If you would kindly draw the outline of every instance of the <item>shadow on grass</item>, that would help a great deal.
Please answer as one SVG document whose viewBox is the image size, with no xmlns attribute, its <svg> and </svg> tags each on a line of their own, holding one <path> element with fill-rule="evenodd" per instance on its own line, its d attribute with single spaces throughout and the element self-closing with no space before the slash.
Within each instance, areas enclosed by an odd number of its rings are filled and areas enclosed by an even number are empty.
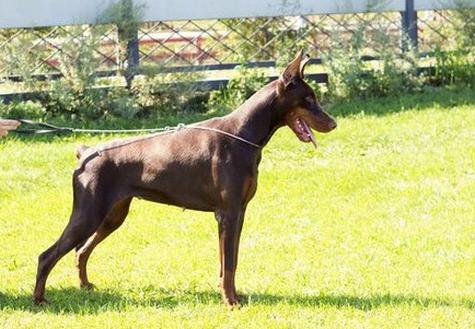
<svg viewBox="0 0 475 329">
<path fill-rule="evenodd" d="M 424 92 L 416 93 L 407 93 L 384 97 L 364 100 L 360 99 L 352 99 L 327 106 L 332 115 L 342 117 L 360 114 L 380 116 L 412 110 L 422 111 L 431 108 L 440 108 L 450 110 L 455 106 L 466 105 L 475 105 L 475 94 L 474 89 L 469 88 L 451 87 L 446 87 L 442 88 L 430 88 Z"/>
<path fill-rule="evenodd" d="M 0 310 L 18 310 L 36 313 L 40 312 L 53 313 L 95 314 L 110 311 L 125 311 L 130 308 L 145 307 L 172 309 L 180 305 L 221 305 L 221 298 L 219 292 L 211 290 L 201 291 L 180 291 L 161 289 L 150 287 L 144 293 L 140 293 L 136 296 L 125 295 L 116 291 L 86 291 L 71 287 L 63 289 L 49 289 L 46 294 L 50 303 L 45 306 L 34 306 L 30 295 L 17 295 L 0 292 Z M 430 298 L 414 295 L 392 294 L 380 294 L 362 297 L 342 294 L 298 295 L 277 295 L 263 293 L 242 296 L 242 303 L 244 307 L 259 305 L 265 305 L 270 306 L 280 304 L 298 307 L 322 307 L 329 306 L 339 308 L 352 308 L 362 310 L 369 310 L 384 306 L 396 306 L 400 305 L 415 306 L 420 308 L 443 307 L 463 307 L 471 310 L 475 309 L 475 300 L 466 299 Z"/>
<path fill-rule="evenodd" d="M 324 294 L 316 295 L 299 295 L 289 296 L 283 295 L 261 294 L 247 296 L 247 300 L 246 304 L 256 305 L 263 305 L 284 304 L 293 305 L 301 307 L 312 307 L 333 306 L 339 308 L 353 308 L 363 310 L 369 310 L 388 305 L 393 306 L 403 305 L 416 306 L 424 308 L 445 306 L 450 307 L 458 306 L 471 309 L 475 309 L 475 300 L 463 299 L 458 300 L 441 297 L 439 298 L 429 298 L 410 294 L 406 295 L 402 294 L 387 294 L 379 294 L 361 297 L 357 296 L 345 295 Z"/>
</svg>

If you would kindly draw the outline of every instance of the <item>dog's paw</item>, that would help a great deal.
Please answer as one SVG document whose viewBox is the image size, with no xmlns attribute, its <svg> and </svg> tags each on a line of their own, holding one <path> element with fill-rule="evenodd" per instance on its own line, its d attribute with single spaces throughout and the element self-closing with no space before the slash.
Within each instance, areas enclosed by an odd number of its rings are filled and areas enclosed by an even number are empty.
<svg viewBox="0 0 475 329">
<path fill-rule="evenodd" d="M 227 307 L 232 310 L 235 309 L 239 309 L 241 306 L 240 301 L 237 295 L 230 296 L 228 297 L 223 294 L 222 298 Z"/>
<path fill-rule="evenodd" d="M 96 288 L 95 285 L 89 282 L 83 282 L 85 283 L 80 283 L 80 288 L 86 290 L 94 290 Z"/>
<path fill-rule="evenodd" d="M 236 310 L 240 309 L 242 305 L 241 304 L 237 298 L 233 300 L 227 300 L 225 301 L 227 306 L 230 310 Z"/>
<path fill-rule="evenodd" d="M 38 306 L 45 306 L 49 304 L 49 302 L 43 297 L 34 297 L 33 299 L 33 303 Z"/>
</svg>

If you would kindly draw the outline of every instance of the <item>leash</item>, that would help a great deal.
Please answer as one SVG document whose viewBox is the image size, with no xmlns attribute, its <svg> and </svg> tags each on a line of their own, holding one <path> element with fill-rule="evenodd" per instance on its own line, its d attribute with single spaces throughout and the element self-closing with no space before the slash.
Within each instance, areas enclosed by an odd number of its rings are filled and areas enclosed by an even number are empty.
<svg viewBox="0 0 475 329">
<path fill-rule="evenodd" d="M 200 130 L 211 131 L 223 134 L 224 135 L 231 137 L 240 141 L 248 144 L 254 147 L 258 148 L 262 147 L 260 145 L 256 144 L 245 139 L 239 136 L 232 134 L 228 132 L 224 131 L 214 128 L 198 126 L 188 125 L 189 126 L 185 126 L 185 128 L 199 129 Z"/>
<path fill-rule="evenodd" d="M 129 129 L 125 130 L 113 129 L 85 129 L 66 127 L 62 127 L 54 125 L 49 123 L 41 122 L 36 122 L 31 120 L 21 119 L 14 119 L 23 124 L 33 126 L 37 126 L 48 129 L 18 129 L 11 131 L 20 134 L 39 134 L 62 133 L 128 133 L 151 132 L 155 132 L 162 131 L 171 130 L 174 128 L 168 127 L 161 128 L 141 129 Z"/>
<path fill-rule="evenodd" d="M 115 129 L 86 129 L 66 127 L 56 126 L 52 124 L 23 119 L 15 119 L 23 124 L 40 126 L 48 129 L 18 129 L 11 131 L 22 134 L 38 134 L 61 133 L 136 133 L 145 132 L 156 133 L 156 134 L 143 138 L 151 138 L 166 133 L 174 132 L 186 129 L 194 129 L 215 132 L 233 138 L 256 148 L 261 148 L 261 146 L 237 135 L 215 128 L 199 126 L 195 124 L 185 125 L 183 122 L 174 127 L 167 126 L 162 128 L 138 129 L 127 129 L 123 130 Z M 138 139 L 137 142 L 144 139 Z"/>
</svg>

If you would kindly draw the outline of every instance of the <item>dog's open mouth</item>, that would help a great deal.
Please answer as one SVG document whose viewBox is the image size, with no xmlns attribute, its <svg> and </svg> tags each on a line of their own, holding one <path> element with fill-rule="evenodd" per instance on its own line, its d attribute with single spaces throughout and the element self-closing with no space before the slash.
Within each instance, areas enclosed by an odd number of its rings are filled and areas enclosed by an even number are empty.
<svg viewBox="0 0 475 329">
<path fill-rule="evenodd" d="M 296 119 L 291 121 L 289 125 L 290 127 L 301 141 L 306 142 L 312 142 L 316 149 L 317 143 L 314 135 L 311 129 L 304 119 L 297 117 Z"/>
</svg>

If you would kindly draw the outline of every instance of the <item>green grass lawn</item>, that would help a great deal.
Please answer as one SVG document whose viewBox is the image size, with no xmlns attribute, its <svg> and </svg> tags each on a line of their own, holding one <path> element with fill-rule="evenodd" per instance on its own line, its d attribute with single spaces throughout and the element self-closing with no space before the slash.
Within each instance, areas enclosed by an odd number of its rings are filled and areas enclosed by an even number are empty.
<svg viewBox="0 0 475 329">
<path fill-rule="evenodd" d="M 467 89 L 458 90 L 436 89 L 423 94 L 407 95 L 365 102 L 356 101 L 331 107 L 339 122 L 339 129 L 327 135 L 318 134 L 319 150 L 299 142 L 288 128 L 281 129 L 264 151 L 257 194 L 249 206 L 241 240 L 240 260 L 236 282 L 246 301 L 240 310 L 229 311 L 221 302 L 217 287 L 218 263 L 217 226 L 212 214 L 189 211 L 143 201 L 134 201 L 125 225 L 97 248 L 90 261 L 89 274 L 98 289 L 91 292 L 79 290 L 73 252 L 61 259 L 49 278 L 46 295 L 52 304 L 46 307 L 33 306 L 31 300 L 38 255 L 59 236 L 69 217 L 72 196 L 71 174 L 75 166 L 74 149 L 78 143 L 94 144 L 111 136 L 84 136 L 31 139 L 7 138 L 0 141 L 0 327 L 7 328 L 320 328 L 474 328 L 475 318 L 475 91 Z M 149 126 L 161 126 L 162 122 L 148 122 Z"/>
</svg>

